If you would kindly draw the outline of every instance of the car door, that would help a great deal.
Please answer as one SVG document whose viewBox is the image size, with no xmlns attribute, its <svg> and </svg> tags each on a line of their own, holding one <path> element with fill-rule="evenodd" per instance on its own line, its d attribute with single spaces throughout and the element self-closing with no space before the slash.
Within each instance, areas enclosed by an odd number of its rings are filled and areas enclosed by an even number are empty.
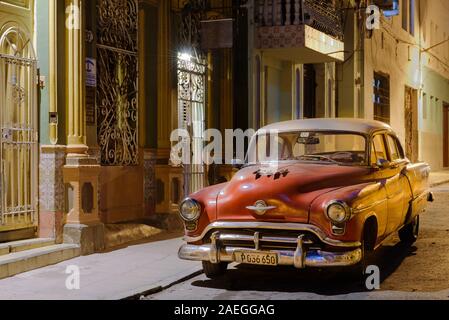
<svg viewBox="0 0 449 320">
<path fill-rule="evenodd" d="M 378 181 L 379 187 L 377 192 L 375 202 L 377 202 L 376 212 L 378 223 L 378 235 L 381 240 L 387 235 L 388 215 L 388 197 L 386 189 L 386 179 L 382 177 L 383 173 L 380 171 L 374 172 L 374 178 Z M 387 150 L 385 145 L 384 140 L 383 134 L 378 134 L 373 136 L 371 144 L 371 165 L 375 167 L 378 161 L 387 161 L 388 159 Z"/>
<path fill-rule="evenodd" d="M 390 165 L 385 168 L 380 168 L 377 174 L 377 178 L 380 179 L 385 186 L 387 195 L 387 202 L 388 214 L 385 235 L 387 236 L 397 230 L 402 223 L 404 214 L 404 202 L 403 187 L 405 180 L 401 172 L 405 165 L 404 163 L 397 154 L 397 149 L 392 147 L 396 144 L 391 142 L 392 136 L 386 133 L 382 133 L 375 136 L 375 144 L 382 145 L 385 152 L 382 154 L 383 160 L 389 161 Z"/>
<path fill-rule="evenodd" d="M 405 173 L 405 169 L 409 163 L 409 159 L 406 159 L 405 154 L 401 145 L 397 137 L 391 134 L 386 134 L 386 140 L 389 153 L 389 159 L 391 163 L 392 170 L 394 170 L 395 176 L 399 181 L 399 186 L 401 191 L 402 211 L 397 213 L 398 217 L 397 218 L 394 212 L 393 215 L 396 220 L 396 230 L 404 223 L 409 208 L 409 204 L 412 197 L 412 193 L 409 181 Z"/>
</svg>

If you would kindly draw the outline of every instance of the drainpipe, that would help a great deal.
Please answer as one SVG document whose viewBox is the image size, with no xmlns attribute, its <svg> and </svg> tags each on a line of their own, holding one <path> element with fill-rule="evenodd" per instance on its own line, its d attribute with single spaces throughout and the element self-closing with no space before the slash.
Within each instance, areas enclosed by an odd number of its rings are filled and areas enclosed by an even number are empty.
<svg viewBox="0 0 449 320">
<path fill-rule="evenodd" d="M 58 48 L 57 43 L 57 15 L 58 1 L 54 1 L 50 0 L 49 3 L 49 62 L 50 60 L 49 69 L 49 111 L 50 115 L 49 132 L 49 140 L 52 145 L 56 145 L 58 142 L 58 113 L 57 98 L 58 94 L 57 71 L 57 64 L 58 56 L 57 52 Z"/>
</svg>

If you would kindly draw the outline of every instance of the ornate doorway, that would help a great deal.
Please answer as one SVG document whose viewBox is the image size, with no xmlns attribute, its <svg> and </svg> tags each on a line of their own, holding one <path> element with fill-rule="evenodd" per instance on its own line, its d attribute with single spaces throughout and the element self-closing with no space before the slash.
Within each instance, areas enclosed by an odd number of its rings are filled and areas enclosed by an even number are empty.
<svg viewBox="0 0 449 320">
<path fill-rule="evenodd" d="M 178 127 L 188 130 L 190 134 L 191 140 L 192 163 L 185 166 L 184 175 L 185 173 L 185 192 L 188 194 L 199 190 L 205 186 L 205 168 L 203 160 L 203 153 L 205 122 L 206 75 L 207 67 L 206 61 L 200 58 L 196 58 L 185 54 L 178 54 L 178 109 L 179 119 Z"/>
<path fill-rule="evenodd" d="M 18 27 L 14 25 L 6 25 L 0 32 L 0 93 L 0 123 L 1 129 L 0 146 L 0 232 L 31 228 L 37 226 L 37 165 L 38 161 L 37 116 L 37 64 L 30 38 Z"/>
<path fill-rule="evenodd" d="M 101 165 L 106 166 L 133 166 L 138 165 L 138 48 L 137 40 L 138 26 L 138 5 L 136 0 L 99 0 L 97 4 L 97 16 L 98 20 L 97 27 L 98 39 L 97 45 L 98 67 L 97 107 L 98 123 L 98 138 L 101 151 Z"/>
</svg>

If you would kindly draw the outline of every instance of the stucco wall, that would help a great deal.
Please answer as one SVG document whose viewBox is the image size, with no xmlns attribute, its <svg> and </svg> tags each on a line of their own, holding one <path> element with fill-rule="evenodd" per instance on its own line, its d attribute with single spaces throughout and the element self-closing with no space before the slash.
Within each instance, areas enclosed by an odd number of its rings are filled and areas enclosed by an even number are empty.
<svg viewBox="0 0 449 320">
<path fill-rule="evenodd" d="M 449 42 L 427 52 L 423 51 L 449 37 L 449 20 L 446 15 L 449 10 L 449 2 L 441 0 L 421 0 L 416 2 L 415 19 L 415 36 L 411 35 L 402 28 L 401 15 L 388 19 L 382 17 L 382 28 L 374 31 L 372 38 L 365 40 L 364 57 L 365 62 L 364 87 L 365 118 L 373 119 L 373 80 L 374 72 L 388 74 L 390 78 L 390 114 L 391 124 L 398 134 L 402 142 L 405 142 L 406 127 L 405 129 L 404 99 L 406 86 L 418 91 L 419 160 L 428 162 L 435 171 L 443 167 L 443 144 L 442 111 L 443 101 L 449 102 Z M 433 96 L 440 100 L 433 110 L 428 110 L 427 119 L 423 119 L 423 93 L 427 94 L 427 98 Z M 434 29 L 437 24 L 439 29 Z"/>
</svg>

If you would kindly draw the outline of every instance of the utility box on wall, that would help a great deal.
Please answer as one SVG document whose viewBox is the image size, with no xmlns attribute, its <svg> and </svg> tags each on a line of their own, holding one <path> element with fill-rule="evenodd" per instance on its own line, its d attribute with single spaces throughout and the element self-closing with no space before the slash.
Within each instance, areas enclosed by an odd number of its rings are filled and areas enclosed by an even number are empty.
<svg viewBox="0 0 449 320">
<path fill-rule="evenodd" d="M 201 46 L 203 50 L 218 49 L 233 48 L 233 19 L 219 19 L 217 20 L 207 20 L 201 21 Z"/>
</svg>

